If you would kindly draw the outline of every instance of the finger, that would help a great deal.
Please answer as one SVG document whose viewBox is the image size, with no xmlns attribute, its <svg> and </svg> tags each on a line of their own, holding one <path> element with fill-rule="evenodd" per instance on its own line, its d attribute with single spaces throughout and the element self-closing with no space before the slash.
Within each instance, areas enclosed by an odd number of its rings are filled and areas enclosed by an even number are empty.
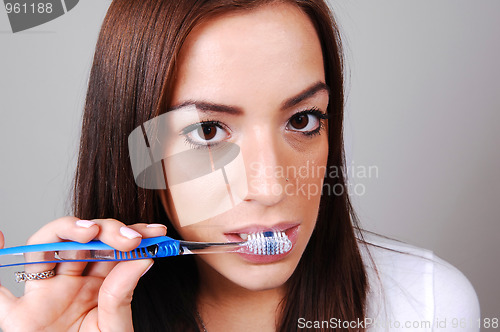
<svg viewBox="0 0 500 332">
<path fill-rule="evenodd" d="M 47 243 L 60 242 L 64 240 L 69 240 L 86 243 L 95 237 L 99 232 L 99 228 L 94 221 L 83 220 L 73 217 L 63 217 L 45 225 L 28 240 L 29 244 Z M 25 268 L 26 272 L 38 272 L 47 271 L 55 268 L 56 274 L 65 275 L 80 275 L 85 268 L 86 262 L 68 262 L 57 265 L 53 263 L 49 264 L 43 264 L 27 265 Z M 26 288 L 27 292 L 31 289 L 33 282 L 28 282 Z M 41 255 L 38 253 L 33 253 L 29 255 Z"/>
<path fill-rule="evenodd" d="M 4 322 L 7 317 L 6 316 L 8 312 L 10 312 L 12 307 L 14 306 L 17 299 L 9 290 L 0 284 L 0 329 L 4 326 Z"/>
<path fill-rule="evenodd" d="M 85 243 L 96 238 L 118 250 L 123 251 L 129 251 L 136 247 L 140 242 L 142 235 L 127 227 L 122 223 L 114 219 L 107 219 L 83 220 L 73 217 L 64 217 L 47 224 L 43 227 L 28 240 L 29 244 L 57 242 L 65 240 L 70 240 Z M 77 275 L 81 275 L 87 265 L 85 262 L 68 262 L 64 263 L 60 263 L 56 270 L 56 274 Z M 38 264 L 25 267 L 27 272 L 37 272 L 46 271 L 54 268 L 56 264 Z"/>
<path fill-rule="evenodd" d="M 94 221 L 81 220 L 75 217 L 68 216 L 57 219 L 45 225 L 38 231 L 29 238 L 27 244 L 38 244 L 45 243 L 60 242 L 63 240 L 70 240 L 82 243 L 90 242 L 99 232 L 99 228 Z"/>
<path fill-rule="evenodd" d="M 142 234 L 130 227 L 114 219 L 96 219 L 95 222 L 99 225 L 100 229 L 97 239 L 109 245 L 119 251 L 127 252 L 136 248 L 142 239 Z M 105 278 L 117 264 L 116 262 L 98 262 L 90 264 L 84 272 L 85 275 L 100 277 Z"/>
<path fill-rule="evenodd" d="M 98 226 L 94 221 L 88 220 L 77 220 L 73 223 L 76 228 L 77 236 L 79 239 L 74 238 L 72 235 L 65 234 L 61 234 L 62 239 L 71 240 L 78 242 L 85 243 L 89 242 L 92 238 L 90 236 L 98 234 L 99 230 L 100 230 Z M 65 263 L 58 263 L 55 270 L 56 274 L 63 275 L 70 275 L 77 276 L 82 274 L 88 263 L 84 262 L 67 262 Z M 85 259 L 86 253 L 82 251 L 76 254 L 76 258 L 80 257 Z M 82 237 L 81 230 L 89 229 L 88 230 L 85 235 L 87 236 Z M 69 226 L 71 228 L 71 222 Z"/>
<path fill-rule="evenodd" d="M 99 228 L 95 222 L 83 220 L 69 216 L 67 217 L 59 218 L 47 224 L 29 238 L 27 244 L 35 244 L 59 242 L 66 240 L 70 240 L 78 242 L 85 243 L 94 238 L 99 232 Z M 59 266 L 56 273 L 63 274 L 67 273 L 73 275 L 78 275 L 85 267 L 86 263 L 64 263 Z M 26 265 L 26 272 L 37 272 L 50 270 L 55 268 L 56 264 L 51 263 L 49 264 L 44 264 Z"/>
<path fill-rule="evenodd" d="M 140 224 L 135 224 L 128 226 L 142 235 L 143 238 L 148 238 L 153 237 L 162 236 L 166 235 L 167 231 L 167 227 L 165 225 L 161 224 L 152 224 L 138 223 Z"/>
<path fill-rule="evenodd" d="M 134 249 L 138 246 L 143 236 L 144 235 L 139 232 L 119 221 L 115 219 L 95 219 L 89 222 L 95 223 L 99 227 L 99 231 L 95 238 L 101 241 L 120 251 L 130 251 Z M 86 263 L 61 263 L 57 269 L 57 273 L 71 275 L 90 275 L 100 277 L 104 277 L 116 266 L 115 262 L 102 262 L 90 264 Z M 135 227 L 140 229 L 145 227 L 145 223 L 143 227 Z M 159 233 L 160 229 L 155 232 Z"/>
<path fill-rule="evenodd" d="M 12 305 L 16 298 L 15 297 L 10 291 L 1 285 L 1 279 L 0 281 L 0 327 L 2 326 L 1 322 L 3 321 L 3 316 L 2 318 L 1 313 L 6 313 L 8 308 Z M 4 246 L 5 242 L 3 233 L 0 230 L 0 248 L 1 250 Z"/>
<path fill-rule="evenodd" d="M 100 231 L 96 238 L 104 243 L 105 243 L 119 251 L 130 251 L 136 248 L 139 244 L 142 239 L 142 234 L 138 232 L 121 222 L 117 220 L 113 219 L 94 219 L 93 221 L 97 223 L 100 227 Z"/>
<path fill-rule="evenodd" d="M 98 299 L 98 326 L 100 331 L 133 331 L 131 308 L 130 304 L 132 300 L 134 290 L 140 277 L 153 265 L 153 260 L 144 260 L 120 262 L 109 274 L 104 281 L 100 289 Z"/>
<path fill-rule="evenodd" d="M 96 219 L 91 221 L 83 220 L 73 217 L 65 217 L 56 220 L 46 225 L 31 237 L 28 242 L 31 244 L 53 242 L 59 242 L 63 240 L 71 240 L 81 242 L 89 242 L 94 237 L 116 249 L 122 251 L 130 251 L 138 246 L 143 235 L 147 237 L 164 235 L 166 232 L 166 226 L 155 224 L 151 225 L 143 224 L 137 224 L 131 227 L 127 226 L 115 219 Z M 105 277 L 112 270 L 116 263 L 105 262 L 93 264 L 86 272 L 87 263 L 83 262 L 66 262 L 58 264 L 56 270 L 56 274 L 61 275 L 79 275 L 86 274 L 101 277 Z M 47 271 L 54 268 L 56 264 L 35 264 L 26 266 L 26 272 L 30 273 Z M 28 292 L 39 286 L 42 281 L 31 281 L 26 284 L 26 291 Z"/>
<path fill-rule="evenodd" d="M 90 276 L 104 278 L 108 275 L 113 268 L 119 263 L 110 261 L 108 262 L 102 262 L 92 263 L 88 264 L 86 268 L 83 272 L 82 275 L 86 276 Z"/>
<path fill-rule="evenodd" d="M 114 219 L 103 219 L 83 220 L 73 217 L 63 217 L 47 224 L 38 231 L 28 240 L 28 244 L 34 244 L 56 242 L 63 240 L 68 240 L 85 243 L 95 238 L 107 244 L 120 251 L 129 251 L 135 248 L 140 242 L 142 235 L 118 220 Z M 145 226 L 141 228 L 147 229 L 146 224 L 136 224 Z M 151 231 L 156 227 L 152 227 Z"/>
<path fill-rule="evenodd" d="M 141 234 L 143 238 L 147 238 L 159 236 L 164 236 L 167 229 L 165 225 L 159 224 L 149 224 L 141 223 L 128 226 L 128 227 Z M 86 275 L 101 277 L 106 277 L 108 274 L 114 267 L 117 264 L 113 262 L 100 262 L 98 263 L 93 263 L 89 264 L 83 274 Z"/>
</svg>

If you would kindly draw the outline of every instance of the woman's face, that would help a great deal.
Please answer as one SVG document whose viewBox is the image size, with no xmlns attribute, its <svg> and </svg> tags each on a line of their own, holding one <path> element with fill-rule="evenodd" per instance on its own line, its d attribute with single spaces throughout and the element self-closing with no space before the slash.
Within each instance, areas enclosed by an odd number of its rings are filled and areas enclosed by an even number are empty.
<svg viewBox="0 0 500 332">
<path fill-rule="evenodd" d="M 182 133 L 182 144 L 188 141 L 192 149 L 217 149 L 218 143 L 230 142 L 239 146 L 246 177 L 231 176 L 230 182 L 244 183 L 245 190 L 239 190 L 243 195 L 235 206 L 205 220 L 194 223 L 185 223 L 177 217 L 184 211 L 204 211 L 194 195 L 167 192 L 164 205 L 177 231 L 185 240 L 215 242 L 241 241 L 240 233 L 246 234 L 269 230 L 284 231 L 293 243 L 293 249 L 285 255 L 273 256 L 260 256 L 235 253 L 197 256 L 202 276 L 214 276 L 226 279 L 246 289 L 263 290 L 279 287 L 290 277 L 297 265 L 315 226 L 320 201 L 324 170 L 327 162 L 328 145 L 325 116 L 329 99 L 328 89 L 325 84 L 322 51 L 314 26 L 301 10 L 289 4 L 272 4 L 249 11 L 234 12 L 206 21 L 195 28 L 188 37 L 178 58 L 175 86 L 171 96 L 171 106 L 188 105 L 191 111 L 197 106 L 197 118 L 177 116 L 180 109 L 171 111 L 173 119 L 177 119 L 172 126 Z M 217 200 L 217 195 L 210 196 L 211 184 L 206 182 L 207 195 Z"/>
</svg>

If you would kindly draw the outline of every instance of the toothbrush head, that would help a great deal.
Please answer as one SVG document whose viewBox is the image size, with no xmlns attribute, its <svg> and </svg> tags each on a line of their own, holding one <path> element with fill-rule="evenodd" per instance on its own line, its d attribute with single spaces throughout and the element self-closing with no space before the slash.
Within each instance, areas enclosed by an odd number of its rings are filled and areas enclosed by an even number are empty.
<svg viewBox="0 0 500 332">
<path fill-rule="evenodd" d="M 292 244 L 285 232 L 277 231 L 268 231 L 264 232 L 261 232 L 249 234 L 247 241 L 244 243 L 252 254 L 261 255 L 276 255 L 285 253 L 291 250 Z"/>
</svg>

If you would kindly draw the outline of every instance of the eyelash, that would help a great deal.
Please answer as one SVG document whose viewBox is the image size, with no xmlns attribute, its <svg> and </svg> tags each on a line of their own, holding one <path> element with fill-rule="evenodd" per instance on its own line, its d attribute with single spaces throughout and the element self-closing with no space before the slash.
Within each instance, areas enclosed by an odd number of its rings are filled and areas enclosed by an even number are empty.
<svg viewBox="0 0 500 332">
<path fill-rule="evenodd" d="M 214 126 L 218 128 L 223 130 L 228 131 L 227 126 L 221 122 L 217 120 L 203 120 L 203 121 L 196 123 L 190 125 L 183 129 L 180 134 L 185 137 L 185 142 L 193 149 L 202 149 L 211 147 L 216 146 L 218 142 L 210 144 L 197 144 L 193 142 L 188 138 L 188 134 L 204 125 Z M 307 137 L 312 137 L 320 134 L 325 129 L 324 120 L 328 120 L 328 114 L 322 112 L 318 108 L 314 107 L 314 108 L 309 109 L 298 112 L 292 115 L 288 121 L 287 126 L 292 118 L 303 115 L 313 115 L 318 118 L 319 124 L 317 128 L 311 131 L 303 132 L 295 130 L 290 130 L 301 134 Z"/>
</svg>

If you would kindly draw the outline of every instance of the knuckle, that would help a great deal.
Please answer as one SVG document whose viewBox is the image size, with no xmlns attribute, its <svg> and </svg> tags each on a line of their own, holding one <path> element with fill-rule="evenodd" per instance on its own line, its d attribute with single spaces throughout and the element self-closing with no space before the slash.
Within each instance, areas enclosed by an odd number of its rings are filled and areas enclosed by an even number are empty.
<svg viewBox="0 0 500 332">
<path fill-rule="evenodd" d="M 39 243 L 39 241 L 51 233 L 55 233 L 55 231 L 64 228 L 64 225 L 69 225 L 80 219 L 73 216 L 65 216 L 54 220 L 46 224 L 42 227 L 36 232 L 29 237 L 26 243 L 28 244 L 34 244 Z"/>
<path fill-rule="evenodd" d="M 42 228 L 41 230 L 39 230 L 30 236 L 26 242 L 27 245 L 35 244 L 40 240 L 38 240 L 40 237 L 40 233 L 42 232 Z"/>
<path fill-rule="evenodd" d="M 103 285 L 99 292 L 99 308 L 111 314 L 119 307 L 125 306 L 130 304 L 132 300 L 133 294 L 128 292 L 124 293 L 121 291 L 114 288 L 116 287 L 111 287 Z"/>
<path fill-rule="evenodd" d="M 100 281 L 87 283 L 83 285 L 79 292 L 77 297 L 74 302 L 77 307 L 93 307 L 97 306 L 97 295 L 99 290 L 99 286 L 103 282 L 99 280 Z"/>
<path fill-rule="evenodd" d="M 105 218 L 107 219 L 103 219 L 102 221 L 104 225 L 114 225 L 121 226 L 125 225 L 124 223 L 116 219 L 112 218 Z"/>
<path fill-rule="evenodd" d="M 65 216 L 60 218 L 59 218 L 51 222 L 52 223 L 58 222 L 69 223 L 71 222 L 72 223 L 80 219 L 73 216 Z"/>
</svg>

